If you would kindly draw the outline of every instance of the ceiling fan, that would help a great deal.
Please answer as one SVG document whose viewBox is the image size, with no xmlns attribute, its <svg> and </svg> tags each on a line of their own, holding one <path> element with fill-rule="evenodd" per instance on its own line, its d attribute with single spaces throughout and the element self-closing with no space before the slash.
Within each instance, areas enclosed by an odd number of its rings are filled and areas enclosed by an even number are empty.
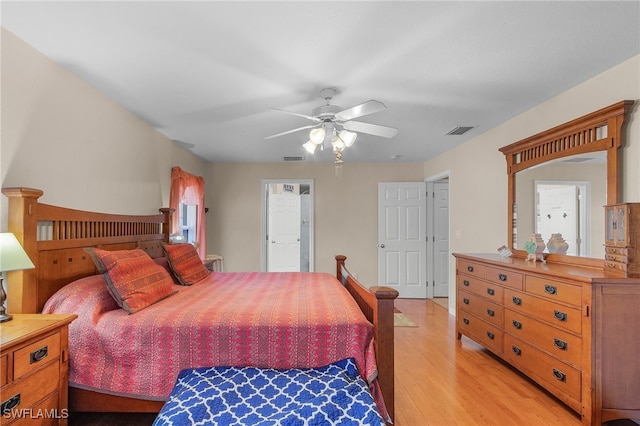
<svg viewBox="0 0 640 426">
<path fill-rule="evenodd" d="M 322 150 L 325 146 L 331 146 L 336 157 L 335 164 L 342 163 L 342 153 L 344 149 L 353 145 L 357 137 L 357 132 L 388 138 L 394 137 L 399 130 L 395 128 L 352 120 L 368 115 L 385 110 L 386 106 L 382 103 L 373 99 L 347 109 L 330 103 L 337 92 L 336 88 L 326 88 L 321 91 L 321 96 L 325 99 L 326 104 L 313 109 L 311 115 L 302 114 L 278 109 L 272 110 L 307 118 L 315 123 L 309 125 L 290 130 L 266 137 L 265 139 L 270 139 L 303 130 L 310 129 L 308 141 L 302 145 L 312 155 L 318 146 Z"/>
</svg>

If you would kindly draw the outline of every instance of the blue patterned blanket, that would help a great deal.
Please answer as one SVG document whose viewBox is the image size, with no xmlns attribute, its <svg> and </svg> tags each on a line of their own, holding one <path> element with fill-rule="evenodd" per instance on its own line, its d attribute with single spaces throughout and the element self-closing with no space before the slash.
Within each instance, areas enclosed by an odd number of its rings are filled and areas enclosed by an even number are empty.
<svg viewBox="0 0 640 426">
<path fill-rule="evenodd" d="M 154 421 L 154 426 L 167 425 L 261 425 L 385 425 L 365 382 L 359 375 L 353 359 L 349 358 L 320 368 L 292 369 L 280 370 L 249 367 L 220 367 L 189 369 L 181 371 L 169 398 Z"/>
</svg>

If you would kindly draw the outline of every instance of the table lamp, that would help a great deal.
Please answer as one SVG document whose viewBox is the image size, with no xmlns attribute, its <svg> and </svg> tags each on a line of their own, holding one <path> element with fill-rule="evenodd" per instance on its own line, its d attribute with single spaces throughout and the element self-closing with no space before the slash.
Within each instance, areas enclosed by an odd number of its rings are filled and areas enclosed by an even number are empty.
<svg viewBox="0 0 640 426">
<path fill-rule="evenodd" d="M 12 316 L 6 313 L 4 304 L 6 299 L 6 294 L 3 285 L 3 276 L 5 272 L 12 271 L 30 269 L 35 267 L 13 233 L 0 233 L 0 323 L 12 320 Z"/>
</svg>

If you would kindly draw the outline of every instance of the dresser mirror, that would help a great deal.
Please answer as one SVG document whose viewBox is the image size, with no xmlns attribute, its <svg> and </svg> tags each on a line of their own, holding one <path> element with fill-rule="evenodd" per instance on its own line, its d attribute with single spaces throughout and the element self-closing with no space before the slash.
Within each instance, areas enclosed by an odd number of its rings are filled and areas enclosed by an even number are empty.
<svg viewBox="0 0 640 426">
<path fill-rule="evenodd" d="M 551 233 L 566 232 L 568 237 L 573 238 L 570 234 L 575 231 L 575 244 L 570 242 L 566 254 L 548 254 L 552 259 L 573 263 L 572 258 L 604 259 L 604 205 L 621 202 L 620 172 L 621 148 L 624 144 L 623 131 L 624 121 L 634 102 L 622 101 L 499 149 L 507 160 L 508 186 L 508 245 L 517 256 L 527 256 L 523 246 L 532 233 L 540 233 L 546 244 Z M 567 224 L 570 217 L 575 227 Z"/>
<path fill-rule="evenodd" d="M 604 258 L 604 211 L 603 206 L 607 204 L 607 154 L 605 150 L 561 158 L 522 170 L 514 175 L 515 195 L 514 204 L 517 211 L 513 242 L 515 248 L 524 249 L 524 245 L 532 233 L 539 233 L 546 244 L 553 234 L 560 234 L 567 245 L 565 255 L 600 258 Z M 545 248 L 545 253 L 551 251 Z"/>
</svg>

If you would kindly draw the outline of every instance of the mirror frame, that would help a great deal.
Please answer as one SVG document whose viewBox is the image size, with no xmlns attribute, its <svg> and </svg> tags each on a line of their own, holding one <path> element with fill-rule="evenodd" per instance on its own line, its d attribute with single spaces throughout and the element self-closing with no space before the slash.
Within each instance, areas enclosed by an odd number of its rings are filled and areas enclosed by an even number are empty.
<svg viewBox="0 0 640 426">
<path fill-rule="evenodd" d="M 621 184 L 621 149 L 624 145 L 623 125 L 635 101 L 624 100 L 552 128 L 499 149 L 505 156 L 507 164 L 508 184 L 508 203 L 507 242 L 516 257 L 526 257 L 526 251 L 517 249 L 514 243 L 517 216 L 514 217 L 516 188 L 516 173 L 539 164 L 565 157 L 592 152 L 607 151 L 607 205 L 620 203 L 622 195 Z M 566 263 L 588 263 L 594 266 L 602 266 L 603 260 L 555 254 L 547 254 L 545 259 Z"/>
</svg>

